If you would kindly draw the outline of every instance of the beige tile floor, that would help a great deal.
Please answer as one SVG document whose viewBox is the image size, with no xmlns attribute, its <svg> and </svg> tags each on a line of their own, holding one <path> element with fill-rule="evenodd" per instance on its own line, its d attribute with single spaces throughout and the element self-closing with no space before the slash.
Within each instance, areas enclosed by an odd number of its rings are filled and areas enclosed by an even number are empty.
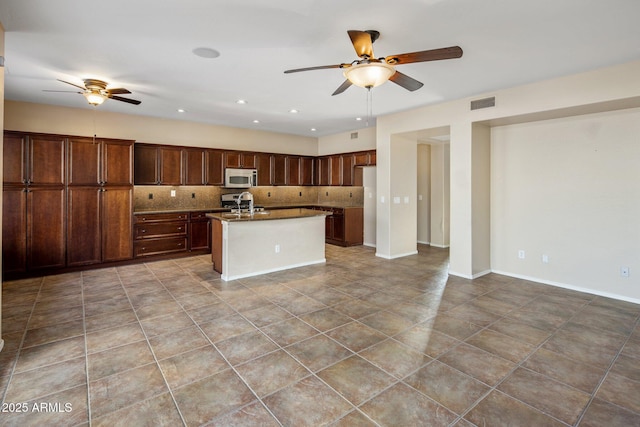
<svg viewBox="0 0 640 427">
<path fill-rule="evenodd" d="M 327 263 L 225 283 L 213 272 L 206 256 L 6 282 L 3 291 L 3 334 L 6 344 L 0 355 L 1 426 L 91 426 L 200 426 L 376 426 L 640 426 L 640 306 L 624 302 L 492 274 L 471 281 L 447 276 L 448 251 L 421 246 L 418 255 L 390 261 L 375 257 L 371 248 L 327 246 Z"/>
</svg>

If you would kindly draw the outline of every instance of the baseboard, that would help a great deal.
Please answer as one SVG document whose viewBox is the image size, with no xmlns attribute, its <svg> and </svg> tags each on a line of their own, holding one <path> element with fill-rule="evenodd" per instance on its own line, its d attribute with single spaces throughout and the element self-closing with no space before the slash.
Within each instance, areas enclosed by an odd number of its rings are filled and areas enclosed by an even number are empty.
<svg viewBox="0 0 640 427">
<path fill-rule="evenodd" d="M 548 285 L 571 290 L 609 298 L 628 302 L 636 304 L 640 304 L 640 299 L 632 298 L 621 295 L 596 290 L 553 281 L 522 275 L 510 273 L 498 270 L 493 270 L 490 272 L 497 274 L 535 282 Z"/>
<path fill-rule="evenodd" d="M 233 276 L 228 276 L 224 274 L 221 275 L 221 279 L 224 281 L 228 281 L 251 277 L 259 275 L 291 269 L 301 267 L 313 265 L 318 264 L 326 263 L 326 258 L 306 262 L 279 267 L 271 269 L 267 269 L 259 271 L 247 273 L 248 274 L 241 274 Z"/>
<path fill-rule="evenodd" d="M 434 244 L 430 244 L 430 246 L 438 248 L 448 248 L 451 246 L 447 245 L 442 245 Z"/>
<path fill-rule="evenodd" d="M 377 252 L 376 252 L 375 256 L 386 259 L 393 259 L 400 258 L 412 255 L 418 254 L 418 250 L 406 253 L 391 256 L 387 255 L 384 255 Z"/>
<path fill-rule="evenodd" d="M 371 243 L 363 242 L 363 246 L 372 247 L 372 248 L 376 248 L 376 244 L 375 243 Z"/>
</svg>

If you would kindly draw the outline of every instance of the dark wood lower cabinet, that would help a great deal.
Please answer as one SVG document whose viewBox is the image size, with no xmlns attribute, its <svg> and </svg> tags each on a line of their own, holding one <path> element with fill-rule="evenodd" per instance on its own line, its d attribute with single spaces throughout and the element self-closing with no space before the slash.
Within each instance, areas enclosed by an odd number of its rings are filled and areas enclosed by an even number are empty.
<svg viewBox="0 0 640 427">
<path fill-rule="evenodd" d="M 65 266 L 65 188 L 58 188 L 37 187 L 39 188 L 30 188 L 26 191 L 27 197 L 27 269 L 61 268 Z"/>
<path fill-rule="evenodd" d="M 100 263 L 102 259 L 101 243 L 100 210 L 101 188 L 92 187 L 85 188 L 81 187 L 75 188 L 68 188 L 67 231 L 67 240 L 66 244 L 68 265 L 73 266 Z"/>
<path fill-rule="evenodd" d="M 363 242 L 363 208 L 359 207 L 348 207 L 344 208 L 325 208 L 333 213 L 327 216 L 325 222 L 325 238 L 327 243 L 345 246 L 361 245 Z"/>
<path fill-rule="evenodd" d="M 133 220 L 132 216 L 133 208 L 133 187 L 107 187 L 102 193 L 102 204 L 101 208 L 102 214 L 102 258 L 103 262 L 119 261 L 131 259 L 133 256 L 133 243 L 131 238 L 133 226 Z"/>
<path fill-rule="evenodd" d="M 211 247 L 211 240 L 209 228 L 209 222 L 206 216 L 206 211 L 191 212 L 139 214 L 135 215 L 133 236 L 134 244 L 134 258 L 163 255 L 192 251 L 207 253 Z"/>
<path fill-rule="evenodd" d="M 26 216 L 27 206 L 27 194 L 25 188 L 15 188 L 5 187 L 3 191 L 2 214 L 2 267 L 4 273 L 15 273 L 27 271 L 27 220 Z"/>
</svg>

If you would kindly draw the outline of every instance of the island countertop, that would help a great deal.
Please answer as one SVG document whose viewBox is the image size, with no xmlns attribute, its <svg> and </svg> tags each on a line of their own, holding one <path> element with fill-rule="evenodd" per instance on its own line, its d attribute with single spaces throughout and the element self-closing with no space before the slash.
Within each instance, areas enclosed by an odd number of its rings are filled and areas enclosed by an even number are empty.
<svg viewBox="0 0 640 427">
<path fill-rule="evenodd" d="M 331 215 L 331 212 L 323 210 L 318 210 L 302 208 L 294 208 L 292 209 L 277 209 L 269 211 L 260 212 L 256 212 L 252 215 L 248 213 L 237 214 L 228 212 L 220 213 L 210 213 L 206 214 L 207 217 L 214 220 L 229 222 L 252 221 L 274 220 L 281 219 L 289 219 L 310 217 Z"/>
</svg>

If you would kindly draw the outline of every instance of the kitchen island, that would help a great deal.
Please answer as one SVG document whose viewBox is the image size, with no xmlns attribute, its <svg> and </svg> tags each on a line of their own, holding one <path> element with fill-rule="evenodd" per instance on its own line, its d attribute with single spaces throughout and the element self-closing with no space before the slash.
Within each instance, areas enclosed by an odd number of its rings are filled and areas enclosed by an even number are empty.
<svg viewBox="0 0 640 427">
<path fill-rule="evenodd" d="M 211 221 L 212 243 L 212 260 L 214 270 L 221 273 L 221 279 L 227 281 L 281 270 L 326 262 L 325 253 L 325 217 L 332 213 L 322 210 L 295 208 L 251 213 L 211 213 L 206 215 Z"/>
</svg>

